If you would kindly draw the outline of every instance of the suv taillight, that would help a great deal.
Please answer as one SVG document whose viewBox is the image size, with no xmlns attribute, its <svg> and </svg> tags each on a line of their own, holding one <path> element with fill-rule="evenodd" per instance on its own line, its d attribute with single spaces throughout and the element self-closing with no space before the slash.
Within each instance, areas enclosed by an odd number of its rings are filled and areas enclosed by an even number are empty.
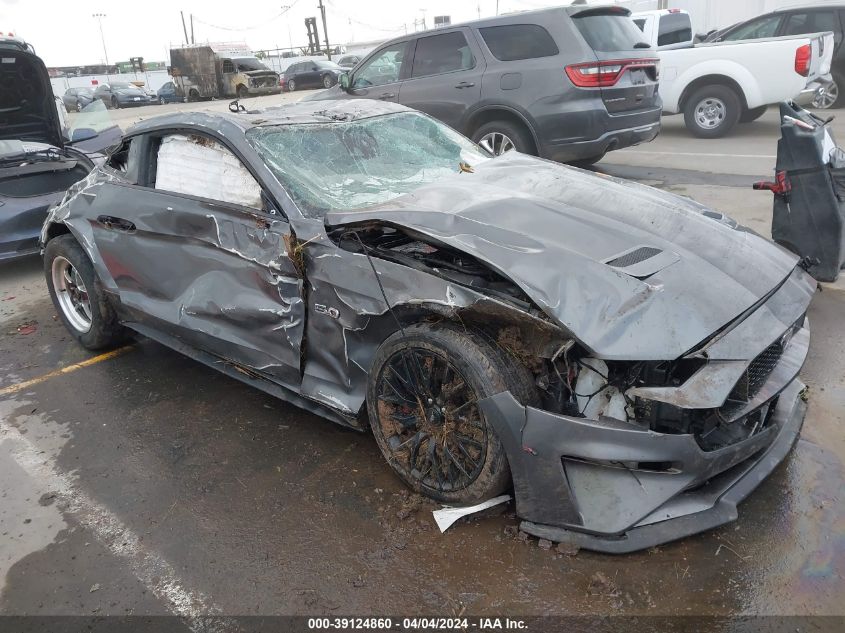
<svg viewBox="0 0 845 633">
<path fill-rule="evenodd" d="M 812 49 L 810 44 L 806 44 L 799 47 L 796 51 L 794 65 L 795 72 L 802 76 L 807 77 L 810 69 L 812 56 Z"/>
<path fill-rule="evenodd" d="M 634 60 L 621 60 L 594 62 L 570 65 L 565 67 L 565 72 L 575 86 L 585 88 L 608 87 L 615 85 L 623 74 L 628 70 L 640 68 L 652 70 L 656 81 L 659 76 L 659 59 L 636 59 Z"/>
</svg>

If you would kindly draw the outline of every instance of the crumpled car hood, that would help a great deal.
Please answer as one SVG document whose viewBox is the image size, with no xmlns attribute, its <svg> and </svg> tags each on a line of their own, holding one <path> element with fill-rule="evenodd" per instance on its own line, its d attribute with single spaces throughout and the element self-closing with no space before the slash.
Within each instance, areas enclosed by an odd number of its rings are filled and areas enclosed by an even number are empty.
<svg viewBox="0 0 845 633">
<path fill-rule="evenodd" d="M 431 184 L 379 206 L 362 210 L 327 214 L 326 225 L 334 226 L 375 220 L 415 232 L 473 255 L 516 283 L 550 317 L 601 358 L 623 360 L 666 360 L 680 357 L 754 305 L 792 272 L 799 258 L 753 232 L 691 200 L 642 185 L 566 167 L 524 155 L 514 154 L 493 159 L 454 177 Z M 605 263 L 640 246 L 660 252 L 652 259 L 624 269 Z"/>
</svg>

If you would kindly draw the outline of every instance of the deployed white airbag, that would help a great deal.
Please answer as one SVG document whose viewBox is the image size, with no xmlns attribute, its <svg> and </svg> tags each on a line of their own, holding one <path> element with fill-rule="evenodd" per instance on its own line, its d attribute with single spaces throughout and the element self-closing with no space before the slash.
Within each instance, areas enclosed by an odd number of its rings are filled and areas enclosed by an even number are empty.
<svg viewBox="0 0 845 633">
<path fill-rule="evenodd" d="M 234 154 L 220 144 L 200 136 L 171 135 L 162 140 L 158 152 L 155 188 L 239 205 L 258 209 L 262 208 L 260 185 Z"/>
</svg>

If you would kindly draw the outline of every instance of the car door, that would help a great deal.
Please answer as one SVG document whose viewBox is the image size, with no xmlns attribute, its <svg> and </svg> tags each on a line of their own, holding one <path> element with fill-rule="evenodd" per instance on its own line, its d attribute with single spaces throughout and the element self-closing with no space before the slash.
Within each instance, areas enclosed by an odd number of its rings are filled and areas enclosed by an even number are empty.
<svg viewBox="0 0 845 633">
<path fill-rule="evenodd" d="M 350 76 L 350 87 L 347 93 L 349 97 L 358 98 L 378 99 L 390 101 L 398 101 L 401 86 L 403 81 L 410 72 L 410 61 L 413 47 L 411 39 L 389 44 L 373 53 L 358 66 Z"/>
<path fill-rule="evenodd" d="M 294 262 L 286 255 L 286 242 L 290 235 L 288 222 L 238 157 L 223 145 L 223 140 L 204 135 L 177 131 L 136 136 L 111 159 L 116 178 L 98 189 L 92 222 L 95 245 L 119 291 L 121 304 L 139 331 L 190 345 L 293 388 L 300 383 L 300 350 L 305 319 L 302 279 Z M 125 154 L 125 169 L 114 162 Z"/>
<path fill-rule="evenodd" d="M 303 65 L 303 69 L 302 71 L 297 79 L 298 84 L 303 87 L 314 87 L 321 86 L 319 68 L 312 62 L 307 62 Z"/>
<path fill-rule="evenodd" d="M 399 99 L 400 103 L 427 113 L 460 131 L 462 123 L 468 110 L 479 101 L 481 93 L 481 82 L 485 67 L 483 55 L 468 28 L 417 38 L 410 75 L 402 84 Z"/>
</svg>

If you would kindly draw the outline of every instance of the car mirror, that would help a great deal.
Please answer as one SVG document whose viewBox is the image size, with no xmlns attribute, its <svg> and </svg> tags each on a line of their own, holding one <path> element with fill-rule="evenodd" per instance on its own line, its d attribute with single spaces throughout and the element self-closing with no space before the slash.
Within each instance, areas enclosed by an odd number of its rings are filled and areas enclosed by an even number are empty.
<svg viewBox="0 0 845 633">
<path fill-rule="evenodd" d="M 351 82 L 350 77 L 348 72 L 343 72 L 340 76 L 339 80 L 340 86 L 342 90 L 347 91 L 350 89 Z"/>
<path fill-rule="evenodd" d="M 77 128 L 72 131 L 70 142 L 73 143 L 79 142 L 91 139 L 98 135 L 97 131 L 91 128 Z"/>
</svg>

